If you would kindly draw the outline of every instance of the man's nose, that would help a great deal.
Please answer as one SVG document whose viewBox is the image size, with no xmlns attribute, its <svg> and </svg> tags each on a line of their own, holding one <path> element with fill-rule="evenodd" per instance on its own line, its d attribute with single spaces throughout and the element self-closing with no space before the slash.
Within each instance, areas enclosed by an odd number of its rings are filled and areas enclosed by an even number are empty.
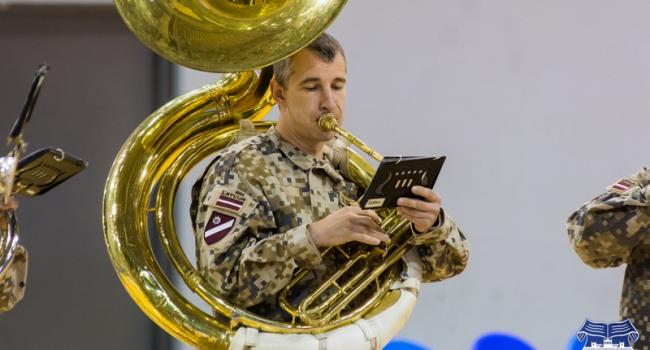
<svg viewBox="0 0 650 350">
<path fill-rule="evenodd" d="M 336 103 L 334 97 L 334 95 L 332 89 L 328 87 L 322 90 L 320 105 L 320 108 L 322 112 L 333 112 L 335 109 Z"/>
</svg>

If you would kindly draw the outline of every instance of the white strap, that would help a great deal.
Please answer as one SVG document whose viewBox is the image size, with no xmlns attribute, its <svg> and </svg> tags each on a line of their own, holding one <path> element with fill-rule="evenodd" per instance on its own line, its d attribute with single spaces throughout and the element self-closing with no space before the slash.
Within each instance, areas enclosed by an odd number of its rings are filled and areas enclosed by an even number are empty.
<svg viewBox="0 0 650 350">
<path fill-rule="evenodd" d="M 417 291 L 419 291 L 421 285 L 421 281 L 417 278 L 413 277 L 408 277 L 408 278 L 402 281 L 396 281 L 391 285 L 390 289 L 394 290 L 397 289 L 404 289 L 412 291 L 415 291 L 416 296 L 417 295 Z"/>
<path fill-rule="evenodd" d="M 258 329 L 252 328 L 247 327 L 245 330 L 245 338 L 244 343 L 245 349 L 254 349 L 257 345 L 259 332 Z"/>
<path fill-rule="evenodd" d="M 367 340 L 370 344 L 370 350 L 380 350 L 379 343 L 376 332 L 370 323 L 364 319 L 357 320 L 355 323 L 362 331 Z"/>
<path fill-rule="evenodd" d="M 403 257 L 403 260 L 407 268 L 402 272 L 403 276 L 403 280 L 393 282 L 390 288 L 393 290 L 398 289 L 408 291 L 412 293 L 416 296 L 418 295 L 421 285 L 422 265 L 418 254 L 415 247 L 413 247 L 407 251 Z"/>
<path fill-rule="evenodd" d="M 319 350 L 327 350 L 327 335 L 323 333 L 315 333 L 317 334 L 313 334 L 318 340 L 319 342 L 319 346 L 318 344 Z"/>
</svg>

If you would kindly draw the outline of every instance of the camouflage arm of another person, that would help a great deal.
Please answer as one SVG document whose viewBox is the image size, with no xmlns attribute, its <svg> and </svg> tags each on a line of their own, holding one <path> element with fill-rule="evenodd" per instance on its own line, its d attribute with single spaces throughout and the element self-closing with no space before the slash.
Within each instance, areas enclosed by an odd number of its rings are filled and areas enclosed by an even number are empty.
<svg viewBox="0 0 650 350">
<path fill-rule="evenodd" d="M 630 177 L 619 180 L 608 188 L 606 192 L 583 205 L 570 216 L 567 223 L 568 234 L 575 250 L 582 260 L 589 265 L 595 268 L 615 267 L 627 262 L 632 250 L 640 244 L 647 244 L 650 240 L 649 230 L 650 226 L 649 188 L 650 180 L 650 170 L 644 169 Z"/>
</svg>

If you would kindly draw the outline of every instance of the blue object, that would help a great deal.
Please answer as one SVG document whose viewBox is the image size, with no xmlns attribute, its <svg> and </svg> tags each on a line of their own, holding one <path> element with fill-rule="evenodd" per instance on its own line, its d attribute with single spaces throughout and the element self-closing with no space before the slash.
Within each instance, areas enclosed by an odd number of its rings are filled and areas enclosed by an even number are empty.
<svg viewBox="0 0 650 350">
<path fill-rule="evenodd" d="M 575 335 L 573 335 L 570 339 L 566 347 L 566 350 L 582 350 L 585 345 L 586 341 L 586 339 L 584 343 L 579 341 Z"/>
<path fill-rule="evenodd" d="M 392 339 L 382 350 L 432 350 L 432 349 L 407 339 Z"/>
<path fill-rule="evenodd" d="M 473 345 L 472 350 L 536 350 L 530 344 L 514 335 L 502 333 L 488 333 L 481 336 Z"/>
</svg>

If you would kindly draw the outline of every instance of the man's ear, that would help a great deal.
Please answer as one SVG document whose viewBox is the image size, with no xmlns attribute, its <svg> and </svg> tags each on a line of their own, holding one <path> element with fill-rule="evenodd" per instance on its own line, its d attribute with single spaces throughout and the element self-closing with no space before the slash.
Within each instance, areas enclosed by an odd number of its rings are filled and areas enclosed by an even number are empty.
<svg viewBox="0 0 650 350">
<path fill-rule="evenodd" d="M 271 89 L 273 97 L 278 105 L 279 106 L 284 106 L 286 102 L 285 97 L 285 90 L 277 80 L 273 79 L 271 81 Z"/>
</svg>

